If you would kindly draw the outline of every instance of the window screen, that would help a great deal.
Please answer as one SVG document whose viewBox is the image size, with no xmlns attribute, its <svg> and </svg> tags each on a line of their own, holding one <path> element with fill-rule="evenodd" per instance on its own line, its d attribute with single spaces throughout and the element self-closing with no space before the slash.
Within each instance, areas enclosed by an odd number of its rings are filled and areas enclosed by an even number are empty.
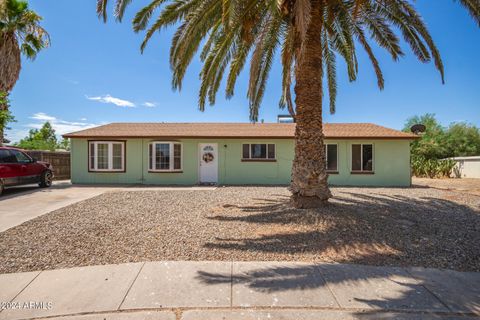
<svg viewBox="0 0 480 320">
<path fill-rule="evenodd" d="M 373 144 L 353 144 L 352 147 L 352 171 L 373 171 Z"/>
<path fill-rule="evenodd" d="M 270 159 L 275 159 L 276 155 L 275 144 L 243 144 L 242 147 L 242 159 L 265 159 L 263 160 Z"/>
<path fill-rule="evenodd" d="M 156 162 L 155 168 L 161 170 L 169 170 L 170 168 L 170 146 L 169 144 L 165 144 L 161 143 L 163 144 L 156 144 L 155 153 Z"/>
<path fill-rule="evenodd" d="M 245 159 L 246 159 L 250 158 L 249 145 L 250 144 L 243 144 L 242 158 Z"/>
<path fill-rule="evenodd" d="M 116 143 L 115 142 L 112 146 L 113 150 L 113 155 L 112 153 L 113 160 L 112 158 L 113 164 L 113 169 L 122 169 L 123 156 L 122 153 L 122 144 Z"/>
<path fill-rule="evenodd" d="M 355 171 L 359 171 L 362 169 L 362 165 L 361 156 L 362 158 L 361 149 L 361 145 L 359 144 L 356 144 L 352 145 L 352 170 Z"/>
<path fill-rule="evenodd" d="M 251 158 L 256 159 L 266 159 L 267 157 L 267 145 L 265 144 L 251 144 Z"/>
<path fill-rule="evenodd" d="M 125 156 L 124 152 L 125 144 L 124 142 L 114 141 L 89 141 L 89 165 L 90 171 L 123 171 L 124 169 Z"/>
<path fill-rule="evenodd" d="M 153 142 L 149 144 L 149 170 L 156 171 L 167 171 L 182 170 L 182 147 L 181 143 L 169 142 Z"/>
<path fill-rule="evenodd" d="M 338 146 L 335 144 L 328 144 L 326 148 L 326 169 L 329 171 L 338 171 L 338 167 L 337 150 Z"/>
<path fill-rule="evenodd" d="M 365 171 L 372 171 L 373 169 L 373 146 L 370 144 L 366 144 L 362 145 L 363 150 L 362 163 L 362 170 Z"/>
<path fill-rule="evenodd" d="M 179 144 L 174 144 L 174 169 L 177 170 L 181 169 L 181 145 Z"/>
<path fill-rule="evenodd" d="M 275 159 L 275 144 L 268 144 L 268 159 Z"/>
<path fill-rule="evenodd" d="M 109 160 L 108 151 L 108 146 L 110 146 L 106 143 L 100 143 L 98 144 L 97 145 L 97 169 L 107 169 L 109 168 L 108 164 Z"/>
</svg>

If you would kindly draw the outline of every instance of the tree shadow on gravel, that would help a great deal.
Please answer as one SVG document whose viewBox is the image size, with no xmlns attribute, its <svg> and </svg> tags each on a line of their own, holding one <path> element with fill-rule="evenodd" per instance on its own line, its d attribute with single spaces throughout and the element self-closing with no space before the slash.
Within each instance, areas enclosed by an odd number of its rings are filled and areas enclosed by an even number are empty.
<svg viewBox="0 0 480 320">
<path fill-rule="evenodd" d="M 332 201 L 323 208 L 312 210 L 300 210 L 291 207 L 288 197 L 279 195 L 268 199 L 251 199 L 259 204 L 243 206 L 224 204 L 225 214 L 213 216 L 208 218 L 225 223 L 231 223 L 231 229 L 235 230 L 235 223 L 245 223 L 259 226 L 265 233 L 248 237 L 216 238 L 216 241 L 203 244 L 208 248 L 230 251 L 242 251 L 283 254 L 297 260 L 332 261 L 343 263 L 353 263 L 373 265 L 417 266 L 452 269 L 463 271 L 480 271 L 480 210 L 450 200 L 425 197 L 417 198 L 376 193 L 373 188 L 370 194 L 347 191 L 338 192 Z M 302 255 L 308 255 L 308 259 L 301 259 Z"/>
<path fill-rule="evenodd" d="M 480 271 L 480 210 L 454 201 L 427 197 L 410 197 L 377 193 L 373 188 L 369 194 L 347 191 L 336 192 L 335 198 L 323 208 L 312 210 L 299 210 L 291 207 L 287 196 L 277 195 L 267 199 L 251 199 L 257 204 L 241 206 L 224 204 L 224 214 L 208 218 L 225 223 L 229 223 L 234 231 L 236 222 L 257 225 L 265 234 L 239 238 L 217 238 L 215 242 L 205 243 L 206 247 L 218 250 L 284 254 L 291 260 L 302 260 L 306 256 L 313 261 L 334 261 L 346 264 L 316 264 L 312 263 L 280 265 L 255 263 L 248 268 L 234 267 L 232 275 L 199 272 L 197 279 L 206 284 L 233 283 L 234 289 L 242 286 L 254 291 L 278 295 L 283 292 L 312 290 L 324 288 L 338 296 L 337 302 L 343 307 L 376 310 L 356 313 L 356 319 L 447 319 L 448 313 L 463 312 L 467 314 L 480 313 L 479 291 L 480 275 L 471 273 L 465 274 L 448 270 L 437 270 L 430 273 L 421 268 L 406 268 L 396 267 L 380 268 L 368 265 L 403 266 L 417 266 L 452 269 L 464 271 Z M 420 310 L 439 313 L 422 314 L 402 313 Z M 401 313 L 378 313 L 378 310 L 393 310 Z M 455 313 L 450 319 L 458 317 Z"/>
</svg>

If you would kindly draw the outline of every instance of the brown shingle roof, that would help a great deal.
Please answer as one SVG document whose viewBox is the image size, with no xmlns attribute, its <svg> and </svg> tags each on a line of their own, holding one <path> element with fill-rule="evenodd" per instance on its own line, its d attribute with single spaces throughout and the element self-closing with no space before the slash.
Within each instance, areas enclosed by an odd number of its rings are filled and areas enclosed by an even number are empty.
<svg viewBox="0 0 480 320">
<path fill-rule="evenodd" d="M 113 123 L 63 135 L 67 138 L 294 138 L 295 124 L 273 123 L 258 123 L 254 124 L 248 123 Z M 331 139 L 353 139 L 367 138 L 390 139 L 414 139 L 418 136 L 400 131 L 369 123 L 326 123 L 324 126 L 324 133 L 326 138 Z"/>
</svg>

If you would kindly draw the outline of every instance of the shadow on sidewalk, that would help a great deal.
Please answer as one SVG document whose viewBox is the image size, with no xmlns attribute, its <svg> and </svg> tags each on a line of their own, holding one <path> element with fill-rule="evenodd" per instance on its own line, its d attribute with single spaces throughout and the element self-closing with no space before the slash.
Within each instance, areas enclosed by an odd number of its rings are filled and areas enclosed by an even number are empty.
<svg viewBox="0 0 480 320">
<path fill-rule="evenodd" d="M 391 315 L 385 314 L 380 317 L 378 311 L 391 311 L 418 312 L 422 311 L 456 313 L 460 312 L 472 315 L 480 315 L 480 305 L 474 283 L 466 283 L 464 279 L 457 277 L 453 280 L 462 282 L 456 285 L 465 289 L 458 292 L 450 292 L 443 297 L 439 297 L 427 288 L 431 280 L 420 275 L 415 278 L 403 269 L 394 267 L 380 268 L 371 266 L 327 264 L 304 264 L 293 266 L 276 266 L 271 266 L 259 267 L 243 272 L 235 272 L 231 275 L 198 271 L 197 280 L 208 285 L 227 283 L 244 286 L 251 290 L 271 294 L 293 291 L 306 291 L 324 287 L 326 290 L 333 291 L 344 297 L 339 302 L 341 306 L 349 308 L 373 310 L 360 312 L 354 316 L 358 319 L 414 319 L 413 315 L 402 318 L 395 314 Z M 450 300 L 458 293 L 459 297 L 454 303 Z M 449 301 L 448 307 L 445 301 Z M 349 306 L 343 306 L 345 302 Z"/>
</svg>

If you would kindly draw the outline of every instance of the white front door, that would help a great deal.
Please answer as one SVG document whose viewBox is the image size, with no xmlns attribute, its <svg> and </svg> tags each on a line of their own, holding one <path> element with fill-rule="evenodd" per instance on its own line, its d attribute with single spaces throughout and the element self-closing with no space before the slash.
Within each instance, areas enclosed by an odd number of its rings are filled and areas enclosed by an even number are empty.
<svg viewBox="0 0 480 320">
<path fill-rule="evenodd" d="M 217 143 L 199 143 L 199 154 L 200 160 L 199 158 L 200 174 L 200 183 L 218 183 L 218 147 Z"/>
</svg>

